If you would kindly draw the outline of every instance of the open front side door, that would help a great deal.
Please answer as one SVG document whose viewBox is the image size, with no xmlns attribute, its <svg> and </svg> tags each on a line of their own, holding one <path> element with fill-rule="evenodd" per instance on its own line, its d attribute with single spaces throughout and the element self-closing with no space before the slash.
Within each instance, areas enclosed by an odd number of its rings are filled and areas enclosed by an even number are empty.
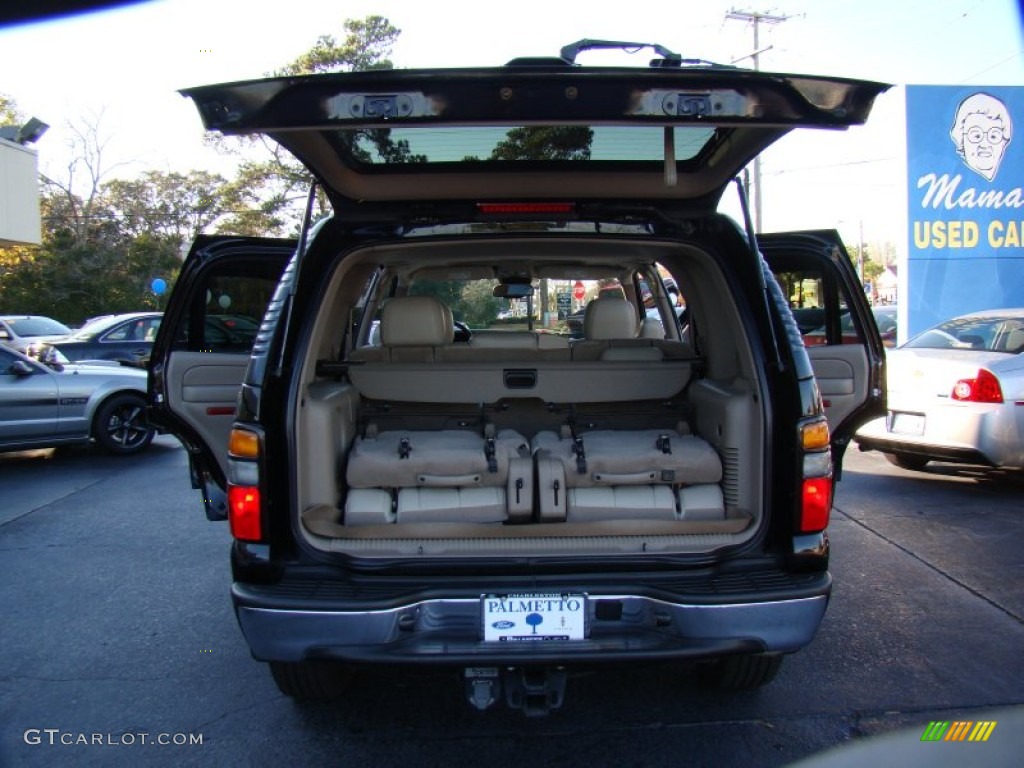
<svg viewBox="0 0 1024 768">
<path fill-rule="evenodd" d="M 835 457 L 838 461 L 857 427 L 884 412 L 884 353 L 882 341 L 858 278 L 836 231 L 815 231 L 757 235 L 758 243 L 787 299 L 804 341 L 818 384 L 832 436 Z"/>
<path fill-rule="evenodd" d="M 159 426 L 178 437 L 189 451 L 193 487 L 201 488 L 208 518 L 225 520 L 227 511 L 225 491 L 228 440 L 243 379 L 268 306 L 284 267 L 296 248 L 295 241 L 258 238 L 199 238 L 192 248 L 172 293 L 154 345 L 150 367 L 149 398 L 151 418 Z"/>
</svg>

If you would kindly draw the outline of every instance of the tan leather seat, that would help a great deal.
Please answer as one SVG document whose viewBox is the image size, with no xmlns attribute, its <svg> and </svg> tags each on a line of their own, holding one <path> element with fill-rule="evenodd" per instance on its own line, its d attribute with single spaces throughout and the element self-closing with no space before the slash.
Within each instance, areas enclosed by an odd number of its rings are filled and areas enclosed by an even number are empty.
<svg viewBox="0 0 1024 768">
<path fill-rule="evenodd" d="M 642 361 L 661 360 L 664 356 L 649 338 L 638 338 L 640 324 L 636 309 L 629 301 L 623 298 L 607 296 L 592 300 L 586 307 L 583 326 L 584 339 L 573 344 L 573 360 L 632 361 Z"/>
<path fill-rule="evenodd" d="M 390 298 L 383 306 L 380 323 L 380 346 L 359 347 L 351 355 L 352 360 L 366 362 L 434 362 L 437 348 L 454 343 L 454 328 L 451 309 L 432 296 L 406 296 Z"/>
</svg>

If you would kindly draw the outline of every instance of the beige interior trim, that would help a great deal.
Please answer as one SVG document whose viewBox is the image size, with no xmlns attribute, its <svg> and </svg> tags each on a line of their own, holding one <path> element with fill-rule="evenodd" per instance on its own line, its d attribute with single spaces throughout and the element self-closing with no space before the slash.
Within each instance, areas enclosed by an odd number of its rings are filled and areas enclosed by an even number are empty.
<svg viewBox="0 0 1024 768">
<path fill-rule="evenodd" d="M 302 512 L 303 525 L 313 534 L 334 539 L 368 540 L 479 539 L 553 539 L 587 537 L 636 537 L 711 534 L 734 534 L 743 531 L 750 525 L 752 518 L 745 513 L 731 512 L 725 519 L 709 520 L 672 521 L 641 519 L 573 523 L 525 524 L 515 525 L 441 522 L 369 525 L 347 527 L 338 523 L 339 509 L 320 504 Z"/>
<path fill-rule="evenodd" d="M 364 396 L 376 399 L 415 402 L 452 403 L 465 402 L 470 392 L 474 402 L 495 402 L 504 398 L 537 398 L 550 402 L 588 403 L 671 398 L 684 388 L 692 376 L 692 363 L 688 361 L 629 361 L 515 362 L 467 363 L 368 363 L 353 365 L 349 370 L 350 380 Z M 507 372 L 526 371 L 536 375 L 532 386 L 527 386 L 529 374 L 512 374 L 505 376 Z M 507 386 L 518 382 L 520 386 Z"/>
<path fill-rule="evenodd" d="M 817 345 L 806 348 L 808 353 L 825 407 L 825 412 L 830 430 L 834 431 L 859 405 L 867 400 L 868 375 L 869 367 L 866 349 L 862 344 L 844 344 L 840 345 Z"/>
<path fill-rule="evenodd" d="M 227 471 L 227 448 L 230 431 L 233 424 L 235 407 L 249 361 L 249 354 L 212 353 L 179 350 L 171 353 L 166 372 L 168 405 L 171 411 L 186 421 L 202 438 L 214 453 L 223 471 Z M 210 407 L 216 409 L 215 415 L 209 412 Z"/>
</svg>

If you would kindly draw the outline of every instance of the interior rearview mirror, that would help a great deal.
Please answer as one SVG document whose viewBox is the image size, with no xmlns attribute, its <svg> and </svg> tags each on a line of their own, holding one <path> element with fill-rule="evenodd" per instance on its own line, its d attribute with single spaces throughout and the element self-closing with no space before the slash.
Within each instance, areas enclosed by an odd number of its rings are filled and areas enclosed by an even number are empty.
<svg viewBox="0 0 1024 768">
<path fill-rule="evenodd" d="M 529 283 L 500 283 L 494 287 L 492 294 L 496 297 L 514 299 L 521 299 L 534 295 L 534 287 Z"/>
</svg>

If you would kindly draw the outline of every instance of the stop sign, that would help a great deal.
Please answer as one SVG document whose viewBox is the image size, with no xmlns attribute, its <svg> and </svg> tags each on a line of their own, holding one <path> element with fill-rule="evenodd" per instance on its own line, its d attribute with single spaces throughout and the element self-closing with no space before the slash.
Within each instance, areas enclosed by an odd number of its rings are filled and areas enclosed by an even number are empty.
<svg viewBox="0 0 1024 768">
<path fill-rule="evenodd" d="M 573 297 L 578 301 L 583 301 L 585 294 L 585 287 L 582 281 L 577 280 L 574 285 L 573 290 Z"/>
</svg>

